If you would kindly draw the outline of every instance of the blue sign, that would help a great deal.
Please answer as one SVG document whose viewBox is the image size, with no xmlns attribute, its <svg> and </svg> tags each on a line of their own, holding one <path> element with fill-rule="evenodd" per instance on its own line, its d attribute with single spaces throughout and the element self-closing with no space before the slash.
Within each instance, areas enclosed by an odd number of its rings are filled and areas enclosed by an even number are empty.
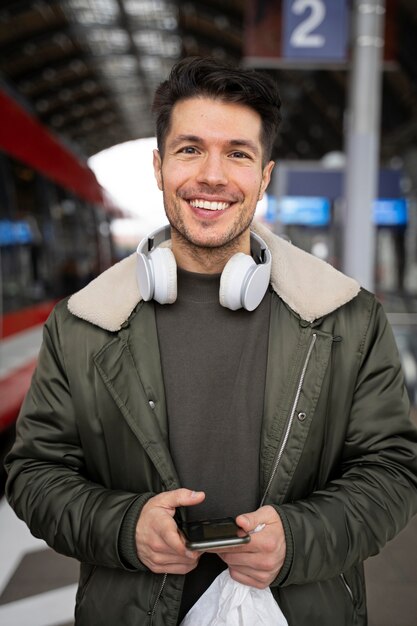
<svg viewBox="0 0 417 626">
<path fill-rule="evenodd" d="M 347 0 L 284 0 L 283 5 L 282 36 L 282 43 L 283 57 L 289 59 L 333 61 L 345 61 L 347 53 L 349 13 L 347 4 Z"/>
<path fill-rule="evenodd" d="M 267 222 L 273 223 L 278 220 L 278 201 L 276 197 L 266 193 L 267 204 L 265 213 L 264 218 Z"/>
<path fill-rule="evenodd" d="M 298 225 L 314 227 L 321 227 L 329 225 L 331 217 L 331 204 L 329 199 L 324 197 L 302 196 L 285 196 L 279 199 L 273 196 L 267 195 L 268 202 L 264 220 L 272 223 L 278 221 L 286 225 Z M 373 221 L 376 226 L 406 226 L 408 222 L 408 201 L 403 198 L 381 198 L 374 201 L 373 209 Z M 1 241 L 1 229 L 0 231 L 0 243 Z"/>
<path fill-rule="evenodd" d="M 14 222 L 9 220 L 0 220 L 0 245 L 2 246 L 22 244 L 27 244 L 32 242 L 32 235 L 29 224 L 24 221 L 18 221 Z"/>
<path fill-rule="evenodd" d="M 265 217 L 267 221 L 273 222 L 279 220 L 282 224 L 291 225 L 298 225 L 314 227 L 318 227 L 327 226 L 330 222 L 331 211 L 330 202 L 327 198 L 321 197 L 314 197 L 286 196 L 280 199 L 268 196 L 268 205 Z"/>
<path fill-rule="evenodd" d="M 373 215 L 374 223 L 379 226 L 406 226 L 408 219 L 408 210 L 407 201 L 403 198 L 395 198 L 393 199 L 379 199 L 374 202 Z"/>
</svg>

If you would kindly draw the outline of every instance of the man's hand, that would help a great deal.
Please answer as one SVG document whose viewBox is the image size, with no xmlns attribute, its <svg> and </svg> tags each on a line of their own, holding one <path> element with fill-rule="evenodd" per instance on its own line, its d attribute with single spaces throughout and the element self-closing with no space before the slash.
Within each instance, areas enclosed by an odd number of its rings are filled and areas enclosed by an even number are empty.
<svg viewBox="0 0 417 626">
<path fill-rule="evenodd" d="M 144 506 L 137 522 L 135 538 L 138 556 L 142 563 L 155 573 L 185 574 L 194 569 L 197 565 L 200 553 L 195 553 L 187 550 L 183 539 L 178 530 L 177 524 L 173 518 L 178 506 L 191 506 L 199 504 L 204 500 L 205 496 L 204 492 L 196 492 L 183 488 L 176 490 L 165 492 L 151 498 Z"/>
<path fill-rule="evenodd" d="M 226 548 L 222 551 L 218 551 L 219 556 L 227 563 L 232 578 L 241 583 L 261 589 L 270 585 L 278 574 L 285 560 L 286 549 L 284 529 L 280 517 L 273 507 L 268 505 L 262 507 L 254 512 L 238 516 L 235 523 L 248 533 L 252 531 L 250 543 L 231 549 Z M 252 532 L 261 525 L 266 525 L 258 532 Z"/>
</svg>

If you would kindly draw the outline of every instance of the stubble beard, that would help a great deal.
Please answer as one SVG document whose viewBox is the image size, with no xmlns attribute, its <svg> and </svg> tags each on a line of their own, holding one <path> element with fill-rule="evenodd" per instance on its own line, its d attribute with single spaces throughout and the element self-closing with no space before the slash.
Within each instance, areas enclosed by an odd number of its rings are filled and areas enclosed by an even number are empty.
<svg viewBox="0 0 417 626">
<path fill-rule="evenodd" d="M 240 216 L 240 219 L 233 223 L 230 229 L 222 235 L 201 241 L 193 235 L 187 227 L 182 217 L 180 203 L 182 198 L 177 198 L 174 202 L 170 202 L 163 190 L 163 200 L 166 215 L 171 227 L 176 244 L 181 250 L 195 259 L 209 266 L 213 264 L 225 264 L 233 254 L 241 250 L 241 246 L 242 236 L 246 233 L 252 222 L 256 206 L 251 212 L 243 211 Z M 200 225 L 208 230 L 212 226 L 212 223 L 208 221 L 206 225 L 203 221 Z"/>
</svg>

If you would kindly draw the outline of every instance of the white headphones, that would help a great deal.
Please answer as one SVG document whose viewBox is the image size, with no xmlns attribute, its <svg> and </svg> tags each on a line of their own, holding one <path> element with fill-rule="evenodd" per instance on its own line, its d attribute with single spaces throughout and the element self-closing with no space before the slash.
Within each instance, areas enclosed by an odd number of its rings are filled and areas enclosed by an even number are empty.
<svg viewBox="0 0 417 626">
<path fill-rule="evenodd" d="M 243 253 L 237 253 L 231 257 L 224 267 L 221 277 L 219 295 L 219 300 L 221 305 L 232 310 L 243 308 L 249 311 L 254 310 L 261 302 L 269 284 L 272 258 L 269 249 L 263 240 L 256 234 L 251 231 L 251 250 L 253 257 Z M 176 301 L 177 294 L 177 268 L 175 258 L 172 250 L 166 247 L 159 247 L 161 243 L 171 239 L 171 226 L 167 225 L 152 232 L 140 242 L 137 248 L 137 282 L 143 300 L 148 301 L 153 299 L 162 304 L 170 304 Z"/>
</svg>

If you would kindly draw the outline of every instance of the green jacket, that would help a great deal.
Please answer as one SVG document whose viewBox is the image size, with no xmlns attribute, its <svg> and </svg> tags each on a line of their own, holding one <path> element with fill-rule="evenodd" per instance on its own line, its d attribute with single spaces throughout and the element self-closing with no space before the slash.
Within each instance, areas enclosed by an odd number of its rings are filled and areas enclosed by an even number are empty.
<svg viewBox="0 0 417 626">
<path fill-rule="evenodd" d="M 273 504 L 283 520 L 288 550 L 284 566 L 271 588 L 290 626 L 350 626 L 367 624 L 362 561 L 375 553 L 404 526 L 417 509 L 417 434 L 408 416 L 408 405 L 397 350 L 384 314 L 374 296 L 326 264 L 257 226 L 258 233 L 268 242 L 273 258 L 271 284 L 274 291 L 270 324 L 268 361 L 260 455 L 261 490 L 265 504 Z M 139 562 L 134 570 L 120 556 L 120 540 L 134 542 L 133 529 L 127 522 L 153 494 L 181 487 L 169 452 L 168 427 L 153 305 L 140 300 L 135 277 L 135 255 L 130 256 L 100 276 L 87 287 L 56 307 L 45 327 L 44 340 L 36 372 L 18 421 L 16 442 L 7 460 L 8 475 L 7 496 L 16 513 L 26 521 L 35 536 L 43 538 L 53 549 L 82 561 L 76 605 L 77 626 L 175 626 L 181 599 L 183 576 L 153 574 Z"/>
</svg>

